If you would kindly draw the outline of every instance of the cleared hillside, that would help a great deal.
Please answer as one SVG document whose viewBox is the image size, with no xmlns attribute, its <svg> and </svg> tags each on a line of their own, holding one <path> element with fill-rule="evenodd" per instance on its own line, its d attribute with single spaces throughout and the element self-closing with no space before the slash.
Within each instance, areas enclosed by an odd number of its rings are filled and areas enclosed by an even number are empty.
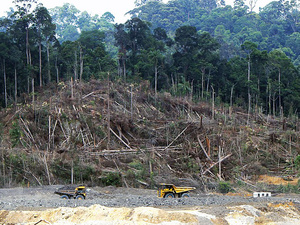
<svg viewBox="0 0 300 225">
<path fill-rule="evenodd" d="M 299 136 L 299 122 L 297 118 L 279 118 L 257 113 L 249 115 L 240 108 L 234 108 L 210 102 L 193 102 L 191 97 L 174 97 L 167 93 L 154 94 L 146 81 L 131 85 L 116 81 L 112 82 L 92 80 L 88 83 L 61 83 L 37 91 L 34 96 L 22 96 L 24 104 L 1 110 L 1 155 L 0 166 L 2 187 L 20 184 L 40 185 L 69 183 L 72 176 L 74 183 L 85 183 L 89 185 L 112 185 L 128 187 L 153 187 L 160 182 L 170 182 L 204 187 L 203 190 L 216 189 L 220 180 L 235 182 L 250 189 L 264 189 L 264 186 L 255 186 L 258 176 L 263 174 L 276 175 L 286 179 L 294 179 L 298 173 L 297 157 L 300 153 Z"/>
</svg>

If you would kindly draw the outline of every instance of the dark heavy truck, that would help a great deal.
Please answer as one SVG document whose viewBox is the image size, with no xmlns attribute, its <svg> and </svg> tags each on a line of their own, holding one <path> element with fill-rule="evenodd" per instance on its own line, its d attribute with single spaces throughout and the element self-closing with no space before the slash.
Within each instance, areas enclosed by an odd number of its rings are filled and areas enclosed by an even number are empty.
<svg viewBox="0 0 300 225">
<path fill-rule="evenodd" d="M 69 186 L 65 186 L 61 188 L 60 188 L 54 193 L 60 195 L 62 199 L 76 199 L 81 200 L 86 198 L 86 187 L 82 185 L 78 186 L 71 185 Z"/>
</svg>

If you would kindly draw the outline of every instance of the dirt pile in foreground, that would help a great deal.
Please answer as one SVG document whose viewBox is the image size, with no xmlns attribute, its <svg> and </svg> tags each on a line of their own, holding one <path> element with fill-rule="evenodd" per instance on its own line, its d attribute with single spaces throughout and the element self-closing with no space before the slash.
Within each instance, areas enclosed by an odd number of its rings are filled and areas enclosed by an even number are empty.
<svg viewBox="0 0 300 225">
<path fill-rule="evenodd" d="M 55 209 L 50 209 L 42 211 L 8 211 L 4 210 L 0 211 L 0 218 L 1 224 L 42 224 L 65 225 L 86 224 L 90 225 L 97 224 L 116 224 L 120 225 L 143 224 L 173 224 L 177 225 L 190 224 L 262 224 L 300 224 L 300 215 L 299 210 L 295 207 L 293 203 L 277 204 L 269 203 L 260 205 L 244 205 L 221 207 L 198 207 L 190 209 L 173 210 L 171 209 L 161 209 L 150 207 L 124 208 L 111 208 L 98 205 L 94 205 L 89 207 L 83 207 L 71 208 L 63 207 Z"/>
</svg>

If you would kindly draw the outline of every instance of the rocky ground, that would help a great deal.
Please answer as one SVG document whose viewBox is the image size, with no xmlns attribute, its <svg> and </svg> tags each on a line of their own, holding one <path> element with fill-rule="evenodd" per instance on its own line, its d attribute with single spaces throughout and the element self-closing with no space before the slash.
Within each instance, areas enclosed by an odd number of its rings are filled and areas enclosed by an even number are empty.
<svg viewBox="0 0 300 225">
<path fill-rule="evenodd" d="M 63 207 L 76 207 L 81 206 L 88 207 L 97 204 L 108 207 L 143 207 L 176 208 L 202 206 L 215 206 L 251 204 L 274 203 L 281 203 L 292 202 L 300 208 L 300 195 L 284 195 L 267 198 L 259 198 L 235 196 L 230 196 L 214 194 L 207 194 L 197 193 L 197 191 L 191 193 L 191 198 L 163 199 L 156 197 L 156 190 L 142 189 L 107 187 L 103 188 L 97 187 L 88 189 L 87 199 L 83 201 L 71 199 L 67 200 L 61 199 L 59 195 L 54 194 L 55 190 L 62 186 L 43 186 L 45 187 L 31 188 L 22 188 L 0 189 L 0 210 L 18 210 L 39 209 Z"/>
<path fill-rule="evenodd" d="M 161 199 L 156 197 L 156 190 L 127 188 L 123 188 L 107 187 L 103 188 L 97 187 L 88 189 L 87 200 L 64 200 L 53 192 L 61 186 L 47 186 L 35 188 L 22 188 L 0 189 L 0 224 L 36 224 L 40 222 L 51 224 L 71 224 L 69 225 L 79 224 L 180 224 L 258 224 L 296 224 L 300 223 L 300 195 L 280 195 L 267 198 L 258 198 L 212 194 L 204 194 L 197 191 L 192 192 L 190 198 L 178 199 Z"/>
</svg>

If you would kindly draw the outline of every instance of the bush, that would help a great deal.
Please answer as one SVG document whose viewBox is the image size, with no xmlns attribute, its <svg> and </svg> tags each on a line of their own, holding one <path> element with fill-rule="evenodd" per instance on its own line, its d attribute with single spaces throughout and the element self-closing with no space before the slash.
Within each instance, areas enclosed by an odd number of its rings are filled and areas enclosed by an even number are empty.
<svg viewBox="0 0 300 225">
<path fill-rule="evenodd" d="M 118 187 L 122 186 L 121 175 L 118 173 L 111 172 L 109 173 L 105 176 L 101 178 L 101 183 L 105 186 L 114 186 Z"/>
<path fill-rule="evenodd" d="M 12 147 L 13 147 L 17 146 L 20 142 L 20 140 L 22 133 L 19 126 L 17 122 L 16 121 L 12 123 L 12 127 L 9 131 L 10 141 L 11 139 Z"/>
<path fill-rule="evenodd" d="M 230 183 L 222 181 L 220 182 L 219 183 L 219 184 L 218 188 L 219 192 L 223 193 L 227 193 L 231 191 L 232 191 L 232 189 Z"/>
<path fill-rule="evenodd" d="M 294 162 L 295 168 L 298 170 L 300 170 L 300 155 L 299 155 L 295 158 Z"/>
</svg>

